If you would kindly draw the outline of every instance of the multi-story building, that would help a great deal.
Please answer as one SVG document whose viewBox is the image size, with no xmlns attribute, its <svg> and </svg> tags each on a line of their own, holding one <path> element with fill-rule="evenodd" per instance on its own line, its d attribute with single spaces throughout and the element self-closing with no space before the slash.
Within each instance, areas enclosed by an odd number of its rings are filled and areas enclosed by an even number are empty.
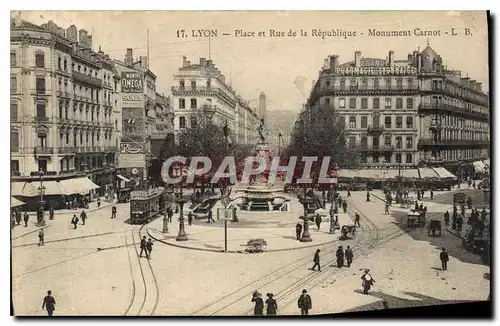
<svg viewBox="0 0 500 326">
<path fill-rule="evenodd" d="M 11 163 L 13 182 L 28 183 L 39 177 L 39 171 L 44 171 L 46 195 L 65 195 L 64 191 L 73 193 L 72 188 L 79 188 L 84 192 L 96 187 L 88 179 L 100 186 L 97 192 L 104 192 L 111 184 L 116 152 L 113 121 L 114 105 L 110 97 L 114 90 L 112 62 L 108 56 L 101 52 L 92 52 L 92 37 L 84 30 L 79 30 L 73 25 L 66 30 L 51 22 L 38 26 L 16 18 L 11 21 L 11 143 L 12 158 Z M 34 194 L 24 191 L 21 196 Z"/>
<path fill-rule="evenodd" d="M 366 167 L 410 167 L 443 165 L 456 174 L 469 173 L 464 162 L 483 159 L 488 156 L 489 136 L 489 111 L 488 94 L 482 93 L 480 84 L 467 78 L 462 78 L 459 71 L 446 70 L 441 57 L 428 45 L 422 52 L 415 51 L 404 59 L 396 60 L 393 51 L 389 52 L 387 59 L 361 57 L 361 52 L 355 52 L 353 61 L 340 64 L 337 54 L 328 57 L 311 92 L 305 112 L 311 117 L 315 108 L 323 106 L 334 106 L 345 120 L 345 124 L 350 133 L 349 142 L 360 149 L 360 163 Z"/>
<path fill-rule="evenodd" d="M 250 144 L 255 141 L 258 117 L 254 110 L 249 107 L 248 102 L 245 101 L 226 83 L 225 78 L 222 74 L 215 66 L 212 61 L 201 57 L 199 64 L 193 64 L 184 57 L 183 60 L 183 65 L 174 76 L 174 86 L 172 86 L 172 106 L 174 114 L 174 129 L 176 133 L 185 128 L 190 128 L 192 115 L 198 110 L 207 107 L 211 108 L 214 113 L 212 121 L 217 124 L 223 125 L 227 123 L 234 139 L 241 143 Z"/>
</svg>

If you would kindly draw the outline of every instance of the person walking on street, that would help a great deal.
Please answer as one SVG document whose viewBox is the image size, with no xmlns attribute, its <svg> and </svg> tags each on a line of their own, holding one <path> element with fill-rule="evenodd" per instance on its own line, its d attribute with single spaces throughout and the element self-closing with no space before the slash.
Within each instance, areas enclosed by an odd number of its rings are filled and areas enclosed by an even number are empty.
<svg viewBox="0 0 500 326">
<path fill-rule="evenodd" d="M 81 220 L 82 218 L 82 225 L 85 225 L 85 221 L 87 217 L 86 212 L 85 213 L 84 209 L 80 215 Z"/>
<path fill-rule="evenodd" d="M 74 226 L 74 229 L 77 229 L 77 225 L 79 221 L 78 217 L 77 217 L 75 213 L 72 218 L 71 222 Z"/>
<path fill-rule="evenodd" d="M 38 236 L 39 240 L 38 246 L 43 246 L 44 244 L 44 233 L 43 229 L 40 229 Z"/>
<path fill-rule="evenodd" d="M 347 197 L 351 197 L 351 193 L 349 187 L 347 190 Z"/>
<path fill-rule="evenodd" d="M 337 267 L 340 268 L 342 268 L 344 265 L 344 252 L 342 246 L 339 246 L 336 252 Z"/>
<path fill-rule="evenodd" d="M 298 302 L 298 308 L 301 309 L 301 315 L 303 316 L 307 316 L 310 309 L 312 309 L 312 302 L 311 297 L 307 294 L 307 290 L 303 289 L 305 290 L 302 290 L 302 295 L 299 297 Z"/>
<path fill-rule="evenodd" d="M 266 301 L 266 315 L 276 315 L 277 313 L 277 308 L 278 308 L 276 299 L 273 298 L 273 293 L 268 293 L 267 295 L 268 299 Z"/>
<path fill-rule="evenodd" d="M 172 208 L 168 208 L 167 213 L 168 218 L 168 222 L 170 223 L 172 222 L 173 212 Z"/>
<path fill-rule="evenodd" d="M 193 214 L 194 213 L 190 212 L 188 214 L 188 225 L 191 226 L 193 221 Z"/>
<path fill-rule="evenodd" d="M 101 205 L 101 201 L 99 197 L 97 200 L 97 206 L 99 209 Z"/>
<path fill-rule="evenodd" d="M 15 217 L 17 225 L 21 225 L 20 224 L 22 220 L 21 212 L 17 210 L 16 209 L 15 216 Z"/>
<path fill-rule="evenodd" d="M 212 216 L 212 212 L 211 209 L 208 213 L 207 217 L 208 219 L 208 223 L 215 223 L 215 221 Z"/>
<path fill-rule="evenodd" d="M 366 197 L 366 201 L 369 202 L 370 202 L 370 194 L 369 190 L 367 190 Z"/>
<path fill-rule="evenodd" d="M 144 251 L 145 253 L 147 258 L 146 242 L 147 244 L 146 237 L 147 236 L 143 236 L 142 240 L 141 238 L 140 247 L 140 256 L 141 258 Z"/>
<path fill-rule="evenodd" d="M 150 259 L 151 257 L 152 252 L 153 248 L 153 243 L 151 238 L 149 238 L 147 243 L 146 244 L 146 248 L 147 258 Z"/>
<path fill-rule="evenodd" d="M 45 296 L 43 301 L 42 308 L 42 309 L 46 308 L 48 315 L 49 316 L 53 316 L 53 312 L 55 309 L 56 301 L 52 294 L 51 290 L 47 291 L 47 296 Z"/>
<path fill-rule="evenodd" d="M 116 206 L 112 206 L 111 216 L 111 220 L 112 219 L 116 218 L 117 210 Z"/>
<path fill-rule="evenodd" d="M 444 218 L 445 226 L 448 226 L 449 224 L 450 219 L 450 215 L 448 211 L 446 211 L 444 215 Z"/>
<path fill-rule="evenodd" d="M 440 254 L 440 258 L 442 265 L 442 270 L 445 271 L 447 270 L 447 262 L 449 261 L 449 257 L 447 252 L 445 248 L 443 247 L 441 252 Z"/>
<path fill-rule="evenodd" d="M 264 303 L 260 293 L 257 291 L 256 291 L 253 293 L 252 300 L 250 301 L 255 302 L 254 309 L 254 315 L 263 315 Z"/>
<path fill-rule="evenodd" d="M 24 217 L 24 226 L 27 227 L 29 219 L 29 216 L 27 212 L 25 212 Z"/>
<path fill-rule="evenodd" d="M 319 232 L 320 228 L 322 220 L 321 216 L 318 213 L 315 218 L 315 222 L 318 230 Z"/>
<path fill-rule="evenodd" d="M 49 209 L 49 220 L 54 220 L 54 209 L 52 205 L 51 205 Z"/>
<path fill-rule="evenodd" d="M 360 227 L 360 216 L 356 211 L 355 216 L 355 218 L 354 225 L 358 227 Z"/>
<path fill-rule="evenodd" d="M 345 251 L 345 256 L 347 263 L 347 267 L 350 267 L 352 263 L 353 259 L 353 253 L 351 248 L 349 247 L 351 246 L 347 246 L 347 249 Z"/>
<path fill-rule="evenodd" d="M 342 203 L 343 212 L 346 213 L 347 213 L 347 202 L 344 200 Z"/>
<path fill-rule="evenodd" d="M 369 273 L 370 271 L 369 269 L 365 269 L 363 275 L 361 276 L 363 289 L 363 294 L 368 294 L 368 292 L 373 284 L 375 283 L 375 281 Z"/>
<path fill-rule="evenodd" d="M 315 270 L 316 266 L 318 267 L 318 271 L 321 272 L 320 259 L 319 252 L 320 254 L 320 249 L 317 249 L 314 255 L 313 260 L 314 264 L 311 270 Z"/>
<path fill-rule="evenodd" d="M 430 199 L 433 200 L 434 198 L 434 193 L 432 189 L 430 191 Z"/>
<path fill-rule="evenodd" d="M 302 232 L 302 228 L 303 228 L 301 223 L 300 222 L 296 224 L 296 239 L 299 240 L 300 240 Z"/>
<path fill-rule="evenodd" d="M 389 208 L 389 203 L 386 203 L 385 208 L 385 213 L 383 214 L 387 215 L 390 215 Z"/>
</svg>

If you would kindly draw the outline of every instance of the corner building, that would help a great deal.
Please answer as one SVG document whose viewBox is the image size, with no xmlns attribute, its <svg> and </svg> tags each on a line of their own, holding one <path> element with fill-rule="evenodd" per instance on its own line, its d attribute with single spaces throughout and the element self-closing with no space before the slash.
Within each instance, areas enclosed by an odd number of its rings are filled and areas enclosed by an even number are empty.
<svg viewBox="0 0 500 326">
<path fill-rule="evenodd" d="M 472 165 L 474 161 L 486 159 L 489 155 L 489 107 L 488 94 L 481 91 L 481 84 L 467 77 L 461 77 L 461 71 L 446 70 L 441 57 L 428 45 L 422 52 L 415 51 L 402 60 L 396 60 L 392 50 L 386 59 L 362 57 L 359 51 L 355 52 L 353 61 L 340 64 L 338 55 L 332 55 L 327 58 L 313 87 L 307 104 L 310 114 L 314 114 L 314 108 L 325 106 L 334 106 L 345 120 L 345 124 L 350 133 L 349 144 L 359 149 L 361 165 L 367 168 L 397 168 L 434 167 L 443 166 L 463 179 L 475 173 Z"/>
</svg>

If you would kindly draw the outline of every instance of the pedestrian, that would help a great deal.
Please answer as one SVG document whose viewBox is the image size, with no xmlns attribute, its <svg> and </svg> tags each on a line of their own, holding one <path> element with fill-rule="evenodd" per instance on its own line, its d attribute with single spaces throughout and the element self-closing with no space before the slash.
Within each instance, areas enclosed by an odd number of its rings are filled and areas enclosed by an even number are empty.
<svg viewBox="0 0 500 326">
<path fill-rule="evenodd" d="M 117 210 L 116 206 L 112 206 L 111 219 L 117 218 L 116 217 Z"/>
<path fill-rule="evenodd" d="M 311 270 L 315 270 L 316 266 L 318 267 L 318 271 L 321 272 L 320 259 L 319 252 L 320 254 L 320 249 L 317 249 L 314 255 L 313 260 L 314 264 Z"/>
<path fill-rule="evenodd" d="M 432 189 L 430 191 L 430 199 L 433 200 L 434 198 L 434 193 Z"/>
<path fill-rule="evenodd" d="M 321 226 L 322 219 L 320 215 L 321 214 L 317 214 L 315 218 L 315 221 L 318 231 L 320 230 L 320 226 Z"/>
<path fill-rule="evenodd" d="M 211 209 L 208 213 L 207 217 L 208 219 L 208 223 L 215 223 L 215 221 L 212 216 L 212 212 Z"/>
<path fill-rule="evenodd" d="M 20 224 L 22 220 L 21 212 L 17 210 L 16 209 L 15 216 L 15 217 L 17 225 L 21 225 Z"/>
<path fill-rule="evenodd" d="M 74 229 L 77 229 L 77 225 L 79 220 L 77 216 L 75 215 L 77 214 L 74 214 L 72 219 L 71 222 L 74 226 Z"/>
<path fill-rule="evenodd" d="M 255 302 L 254 309 L 254 315 L 263 315 L 263 313 L 264 303 L 260 293 L 258 291 L 254 291 L 251 302 Z"/>
<path fill-rule="evenodd" d="M 335 228 L 341 229 L 340 228 L 338 220 L 339 220 L 338 214 L 336 214 L 334 215 L 335 221 Z"/>
<path fill-rule="evenodd" d="M 448 211 L 446 211 L 444 215 L 444 218 L 445 226 L 448 226 L 449 224 L 450 219 L 450 215 Z"/>
<path fill-rule="evenodd" d="M 190 212 L 188 214 L 188 225 L 191 226 L 193 221 L 193 214 L 194 213 Z"/>
<path fill-rule="evenodd" d="M 360 216 L 356 211 L 355 216 L 355 220 L 354 222 L 355 226 L 360 227 Z"/>
<path fill-rule="evenodd" d="M 51 290 L 47 291 L 47 296 L 45 296 L 43 301 L 42 308 L 43 310 L 45 307 L 48 313 L 48 316 L 52 316 L 55 309 L 56 301 L 52 294 Z"/>
<path fill-rule="evenodd" d="M 300 240 L 302 232 L 302 225 L 299 221 L 296 225 L 296 239 L 299 240 Z"/>
<path fill-rule="evenodd" d="M 311 298 L 308 293 L 307 295 L 307 290 L 303 289 L 302 291 L 302 295 L 299 297 L 298 302 L 298 308 L 301 309 L 301 315 L 308 315 L 308 312 L 311 308 L 312 310 L 312 302 Z"/>
<path fill-rule="evenodd" d="M 268 300 L 267 298 L 266 303 L 266 315 L 276 315 L 278 306 L 277 307 L 277 302 L 273 297 L 273 293 L 267 293 Z"/>
<path fill-rule="evenodd" d="M 167 211 L 168 221 L 170 223 L 172 222 L 173 212 L 173 211 L 171 207 L 169 207 Z"/>
<path fill-rule="evenodd" d="M 353 259 L 353 253 L 351 248 L 349 247 L 351 246 L 347 246 L 347 249 L 345 251 L 345 256 L 347 263 L 347 267 L 350 267 L 352 263 Z"/>
<path fill-rule="evenodd" d="M 147 236 L 143 236 L 142 240 L 141 238 L 140 247 L 140 256 L 141 258 L 144 251 L 146 253 L 146 257 L 147 257 L 146 242 L 147 244 L 146 237 Z"/>
<path fill-rule="evenodd" d="M 365 269 L 363 275 L 361 276 L 363 289 L 363 294 L 368 294 L 368 292 L 373 284 L 375 283 L 375 281 L 369 273 L 370 271 L 369 269 Z"/>
<path fill-rule="evenodd" d="M 29 219 L 29 216 L 27 212 L 25 212 L 24 217 L 24 223 L 25 225 L 23 226 L 27 227 Z"/>
<path fill-rule="evenodd" d="M 456 228 L 457 226 L 457 231 L 458 231 L 460 235 L 462 231 L 463 221 L 462 215 L 461 217 L 460 215 L 457 219 Z"/>
<path fill-rule="evenodd" d="M 369 190 L 367 190 L 366 197 L 366 201 L 369 202 L 370 202 L 370 194 Z"/>
<path fill-rule="evenodd" d="M 440 254 L 440 258 L 442 265 L 442 270 L 445 271 L 447 270 L 447 262 L 449 261 L 449 257 L 447 252 L 445 248 L 443 247 L 441 252 Z"/>
<path fill-rule="evenodd" d="M 415 211 L 418 211 L 419 209 L 418 201 L 415 201 Z"/>
<path fill-rule="evenodd" d="M 44 234 L 43 229 L 40 229 L 38 236 L 39 240 L 38 246 L 43 246 L 44 244 Z"/>
<path fill-rule="evenodd" d="M 153 243 L 151 238 L 149 238 L 147 244 L 146 242 L 147 258 L 149 259 L 151 258 L 151 254 L 153 249 Z"/>
<path fill-rule="evenodd" d="M 54 209 L 52 205 L 49 207 L 49 220 L 53 220 L 54 218 Z"/>
<path fill-rule="evenodd" d="M 336 252 L 337 267 L 340 268 L 342 268 L 344 265 L 344 252 L 342 246 L 339 246 Z"/>
<path fill-rule="evenodd" d="M 346 213 L 347 213 L 347 202 L 344 200 L 342 203 L 343 212 Z"/>
<path fill-rule="evenodd" d="M 347 190 L 347 197 L 351 197 L 351 193 L 349 187 Z"/>
<path fill-rule="evenodd" d="M 101 205 L 101 201 L 99 197 L 97 200 L 97 206 L 99 209 Z"/>
<path fill-rule="evenodd" d="M 85 210 L 84 209 L 80 215 L 81 220 L 82 218 L 82 225 L 85 225 L 85 221 L 87 217 Z"/>
<path fill-rule="evenodd" d="M 383 214 L 387 215 L 390 215 L 389 208 L 389 203 L 386 203 L 385 208 L 385 213 Z"/>
</svg>

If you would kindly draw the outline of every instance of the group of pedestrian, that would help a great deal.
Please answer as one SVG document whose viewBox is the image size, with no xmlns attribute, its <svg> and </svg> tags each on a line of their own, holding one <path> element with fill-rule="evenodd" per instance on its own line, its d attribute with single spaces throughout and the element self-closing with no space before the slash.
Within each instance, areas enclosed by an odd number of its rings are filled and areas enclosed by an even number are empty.
<svg viewBox="0 0 500 326">
<path fill-rule="evenodd" d="M 147 241 L 146 238 L 146 236 L 143 236 L 140 243 L 140 252 L 139 256 L 142 257 L 143 253 L 145 253 L 147 259 L 150 259 L 153 248 L 153 243 L 151 238 L 150 237 Z"/>
<path fill-rule="evenodd" d="M 278 307 L 276 299 L 274 299 L 274 294 L 272 293 L 268 293 L 266 294 L 267 298 L 265 302 L 266 311 L 266 315 L 272 316 L 273 315 L 277 315 L 277 311 Z M 251 302 L 254 302 L 254 315 L 263 315 L 264 307 L 264 301 L 263 301 L 261 293 L 257 291 L 255 291 L 252 297 Z"/>
<path fill-rule="evenodd" d="M 76 228 L 77 230 L 77 226 L 79 221 L 81 218 L 83 227 L 87 218 L 87 214 L 86 214 L 85 210 L 83 210 L 80 215 L 80 219 L 79 219 L 76 214 L 74 214 L 71 220 L 71 224 L 73 224 L 75 230 Z"/>
<path fill-rule="evenodd" d="M 350 267 L 352 263 L 353 259 L 353 254 L 352 250 L 349 245 L 347 247 L 345 251 L 344 252 L 343 246 L 339 246 L 336 252 L 336 257 L 337 267 L 340 268 L 344 267 L 345 265 L 344 261 L 348 262 L 347 263 L 347 267 Z M 314 255 L 313 260 L 314 265 L 312 266 L 311 270 L 315 271 L 317 266 L 320 273 L 321 271 L 320 254 L 321 250 L 317 249 Z"/>
</svg>

